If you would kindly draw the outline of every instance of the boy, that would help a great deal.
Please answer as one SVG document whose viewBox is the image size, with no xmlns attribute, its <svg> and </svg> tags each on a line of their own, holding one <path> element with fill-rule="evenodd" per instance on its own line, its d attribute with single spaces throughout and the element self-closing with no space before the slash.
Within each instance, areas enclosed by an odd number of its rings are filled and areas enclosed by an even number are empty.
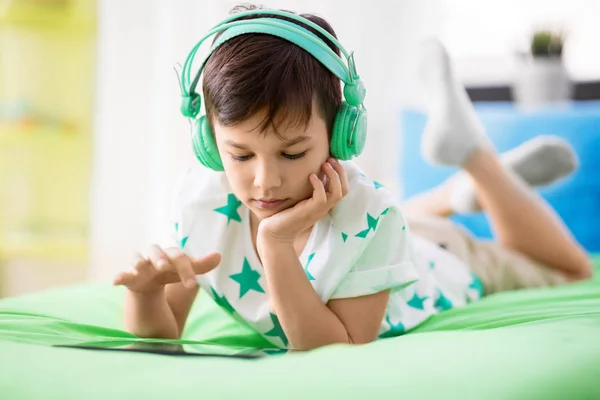
<svg viewBox="0 0 600 400">
<path fill-rule="evenodd" d="M 436 64 L 427 80 L 433 101 L 423 150 L 427 158 L 437 163 L 463 166 L 469 178 L 461 177 L 409 205 L 420 237 L 414 237 L 392 193 L 363 174 L 352 162 L 333 159 L 332 154 L 343 154 L 344 160 L 360 153 L 363 94 L 350 56 L 347 76 L 337 70 L 331 54 L 340 55 L 333 29 L 322 18 L 304 14 L 300 20 L 294 14 L 253 14 L 253 10 L 237 15 L 258 25 L 242 24 L 240 33 L 230 34 L 235 24 L 218 32 L 228 38 L 217 43 L 204 66 L 202 85 L 206 116 L 199 119 L 193 145 L 200 162 L 214 170 L 207 177 L 201 165 L 188 171 L 176 200 L 176 222 L 171 243 L 151 246 L 146 256 L 139 255 L 132 270 L 116 277 L 115 284 L 127 286 L 125 317 L 127 329 L 141 337 L 179 338 L 200 284 L 218 304 L 246 322 L 276 346 L 307 350 L 334 343 L 369 343 L 377 338 L 400 335 L 436 313 L 480 299 L 485 289 L 508 286 L 490 271 L 499 263 L 489 258 L 484 264 L 482 247 L 449 223 L 420 218 L 419 214 L 447 215 L 452 205 L 439 200 L 439 193 L 468 192 L 467 186 L 475 187 L 477 201 L 491 216 L 501 243 L 494 253 L 502 260 L 516 260 L 512 268 L 524 268 L 546 286 L 589 276 L 588 259 L 543 202 L 518 180 L 514 171 L 502 165 L 485 136 L 462 90 L 456 83 L 442 47 L 429 45 Z M 198 98 L 193 92 L 200 73 L 190 86 L 181 84 L 185 95 L 184 114 L 196 118 Z M 544 142 L 520 158 L 529 160 L 549 149 L 562 156 L 570 153 L 565 144 Z M 344 77 L 346 102 L 341 101 L 340 76 Z M 551 180 L 567 172 L 556 167 Z M 536 284 L 515 279 L 514 286 Z M 354 148 L 347 154 L 342 150 L 349 142 Z M 314 45 L 303 44 L 307 34 Z M 278 33 L 264 33 L 274 26 Z M 312 22 L 333 36 L 321 32 Z"/>
</svg>

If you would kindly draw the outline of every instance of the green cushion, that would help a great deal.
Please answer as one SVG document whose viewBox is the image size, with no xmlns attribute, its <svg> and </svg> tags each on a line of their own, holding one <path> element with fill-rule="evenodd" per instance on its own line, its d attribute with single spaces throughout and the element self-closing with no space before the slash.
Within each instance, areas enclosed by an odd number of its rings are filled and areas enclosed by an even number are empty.
<svg viewBox="0 0 600 400">
<path fill-rule="evenodd" d="M 461 309 L 450 310 L 434 317 L 407 335 L 378 341 L 364 346 L 331 346 L 314 351 L 252 360 L 169 356 L 137 353 L 101 352 L 51 347 L 47 345 L 110 341 L 136 340 L 122 329 L 122 289 L 104 285 L 88 285 L 69 287 L 21 297 L 0 300 L 0 397 L 13 399 L 48 398 L 159 398 L 163 397 L 236 398 L 388 398 L 535 399 L 600 398 L 600 280 L 596 279 L 553 288 L 531 289 L 493 295 Z M 193 342 L 214 343 L 261 348 L 270 345 L 264 339 L 217 307 L 208 296 L 202 294 L 193 309 L 181 343 Z M 596 259 L 599 273 L 600 259 Z"/>
</svg>

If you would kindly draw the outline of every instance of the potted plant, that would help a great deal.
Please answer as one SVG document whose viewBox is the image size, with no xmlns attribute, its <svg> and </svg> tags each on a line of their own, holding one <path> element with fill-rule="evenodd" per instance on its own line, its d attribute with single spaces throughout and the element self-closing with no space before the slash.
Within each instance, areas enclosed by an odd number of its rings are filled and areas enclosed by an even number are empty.
<svg viewBox="0 0 600 400">
<path fill-rule="evenodd" d="M 513 88 L 513 98 L 519 105 L 530 106 L 537 106 L 551 103 L 568 101 L 571 97 L 572 89 L 572 84 L 563 61 L 563 51 L 565 36 L 562 32 L 545 29 L 533 32 L 530 38 L 528 51 L 520 54 L 518 58 L 517 67 Z"/>
</svg>

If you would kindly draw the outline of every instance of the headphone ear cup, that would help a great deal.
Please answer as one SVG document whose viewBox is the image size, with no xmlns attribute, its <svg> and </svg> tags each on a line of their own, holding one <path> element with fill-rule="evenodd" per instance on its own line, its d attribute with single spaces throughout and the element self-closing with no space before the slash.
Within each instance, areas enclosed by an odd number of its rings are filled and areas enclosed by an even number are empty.
<svg viewBox="0 0 600 400">
<path fill-rule="evenodd" d="M 366 110 L 350 105 L 344 101 L 341 106 L 336 116 L 330 146 L 330 151 L 333 157 L 340 160 L 349 160 L 358 155 L 363 151 L 366 139 L 366 133 L 367 115 Z"/>
<path fill-rule="evenodd" d="M 216 171 L 224 171 L 223 167 L 216 143 L 207 118 L 203 114 L 196 122 L 192 135 L 192 143 L 194 152 L 198 160 L 206 167 Z"/>
</svg>

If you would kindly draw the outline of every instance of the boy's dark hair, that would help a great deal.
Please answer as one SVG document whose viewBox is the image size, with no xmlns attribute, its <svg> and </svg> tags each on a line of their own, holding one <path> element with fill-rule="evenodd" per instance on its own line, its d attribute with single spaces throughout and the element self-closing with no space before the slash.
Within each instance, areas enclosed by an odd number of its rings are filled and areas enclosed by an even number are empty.
<svg viewBox="0 0 600 400">
<path fill-rule="evenodd" d="M 266 116 L 259 128 L 262 133 L 272 125 L 276 134 L 281 137 L 279 129 L 284 121 L 287 127 L 296 126 L 307 126 L 312 114 L 313 98 L 321 116 L 326 122 L 329 135 L 332 133 L 335 117 L 342 100 L 340 80 L 315 58 L 303 49 L 288 41 L 275 36 L 264 34 L 245 34 L 229 40 L 216 49 L 206 63 L 203 73 L 203 91 L 206 113 L 212 129 L 214 120 L 225 126 L 231 126 L 244 121 L 261 111 L 266 110 Z M 304 24 L 284 17 L 269 15 L 269 17 L 287 20 L 298 24 L 316 34 L 333 50 L 339 55 L 339 49 L 321 34 Z M 301 16 L 319 25 L 335 37 L 335 33 L 329 24 L 321 18 L 311 14 L 301 14 Z M 231 14 L 261 8 L 253 5 L 238 5 L 231 10 Z M 246 20 L 266 15 L 242 17 Z"/>
</svg>

